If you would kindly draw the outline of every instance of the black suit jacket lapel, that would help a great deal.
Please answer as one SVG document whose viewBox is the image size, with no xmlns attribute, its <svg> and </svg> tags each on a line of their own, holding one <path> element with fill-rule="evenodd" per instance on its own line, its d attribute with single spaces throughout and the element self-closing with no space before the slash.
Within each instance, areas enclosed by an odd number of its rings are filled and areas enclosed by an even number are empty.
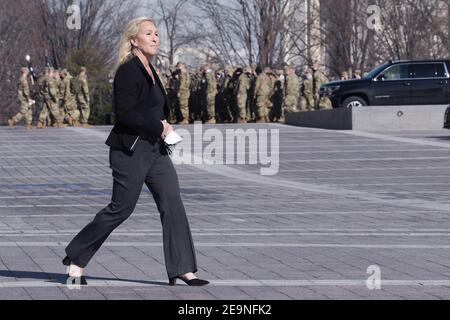
<svg viewBox="0 0 450 320">
<path fill-rule="evenodd" d="M 153 73 L 153 75 L 156 81 L 156 84 L 159 85 L 159 86 L 163 93 L 165 101 L 165 104 L 164 109 L 168 107 L 168 100 L 167 93 L 160 79 L 158 74 L 152 64 L 150 62 L 150 67 Z M 136 55 L 134 58 L 139 67 L 144 74 L 147 79 L 149 80 L 153 87 L 154 83 L 152 78 L 148 73 L 146 69 L 140 60 Z"/>
<path fill-rule="evenodd" d="M 152 70 L 154 77 L 155 78 L 157 83 L 162 91 L 164 95 L 165 100 L 165 104 L 167 107 L 168 103 L 167 93 L 162 83 L 156 70 L 150 62 L 150 67 Z"/>
</svg>

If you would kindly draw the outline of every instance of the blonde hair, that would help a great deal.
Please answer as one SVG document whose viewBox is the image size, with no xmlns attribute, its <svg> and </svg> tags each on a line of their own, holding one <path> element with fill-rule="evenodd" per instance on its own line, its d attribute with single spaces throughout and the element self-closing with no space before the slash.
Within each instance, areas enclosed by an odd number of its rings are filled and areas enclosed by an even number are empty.
<svg viewBox="0 0 450 320">
<path fill-rule="evenodd" d="M 115 70 L 116 70 L 124 63 L 129 60 L 132 56 L 132 51 L 133 47 L 131 41 L 137 34 L 139 30 L 140 23 L 147 21 L 152 23 L 156 25 L 155 21 L 153 19 L 146 17 L 140 17 L 132 20 L 127 25 L 119 43 L 119 52 L 118 59 Z"/>
</svg>

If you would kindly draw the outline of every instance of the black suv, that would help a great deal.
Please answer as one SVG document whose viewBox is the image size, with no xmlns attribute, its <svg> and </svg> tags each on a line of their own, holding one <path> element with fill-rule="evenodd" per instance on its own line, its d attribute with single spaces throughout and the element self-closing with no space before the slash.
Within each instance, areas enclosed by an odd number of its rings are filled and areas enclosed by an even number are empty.
<svg viewBox="0 0 450 320">
<path fill-rule="evenodd" d="M 408 61 L 390 61 L 379 66 L 367 74 L 362 79 L 330 82 L 321 86 L 320 91 L 321 96 L 329 97 L 332 102 L 334 108 L 343 107 L 377 106 L 382 105 L 409 105 L 442 104 L 450 103 L 450 60 L 436 60 Z"/>
</svg>

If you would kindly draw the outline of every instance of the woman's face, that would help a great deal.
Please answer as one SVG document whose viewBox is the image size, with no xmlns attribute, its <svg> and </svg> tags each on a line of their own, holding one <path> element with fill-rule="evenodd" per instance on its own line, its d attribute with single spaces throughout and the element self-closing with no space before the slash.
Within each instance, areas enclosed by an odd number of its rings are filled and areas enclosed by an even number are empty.
<svg viewBox="0 0 450 320">
<path fill-rule="evenodd" d="M 149 21 L 143 21 L 139 26 L 139 30 L 137 34 L 132 42 L 132 44 L 140 50 L 144 55 L 149 56 L 155 56 L 159 48 L 160 42 L 159 38 L 158 31 L 153 23 Z"/>
</svg>

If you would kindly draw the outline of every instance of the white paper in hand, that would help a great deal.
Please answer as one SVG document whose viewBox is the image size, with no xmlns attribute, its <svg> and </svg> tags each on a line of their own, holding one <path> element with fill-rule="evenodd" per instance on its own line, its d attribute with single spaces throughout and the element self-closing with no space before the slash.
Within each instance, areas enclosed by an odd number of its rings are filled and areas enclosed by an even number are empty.
<svg viewBox="0 0 450 320">
<path fill-rule="evenodd" d="M 171 146 L 175 146 L 176 145 L 182 141 L 182 137 L 179 135 L 173 130 L 165 137 L 164 141 L 167 142 L 165 143 Z"/>
</svg>

